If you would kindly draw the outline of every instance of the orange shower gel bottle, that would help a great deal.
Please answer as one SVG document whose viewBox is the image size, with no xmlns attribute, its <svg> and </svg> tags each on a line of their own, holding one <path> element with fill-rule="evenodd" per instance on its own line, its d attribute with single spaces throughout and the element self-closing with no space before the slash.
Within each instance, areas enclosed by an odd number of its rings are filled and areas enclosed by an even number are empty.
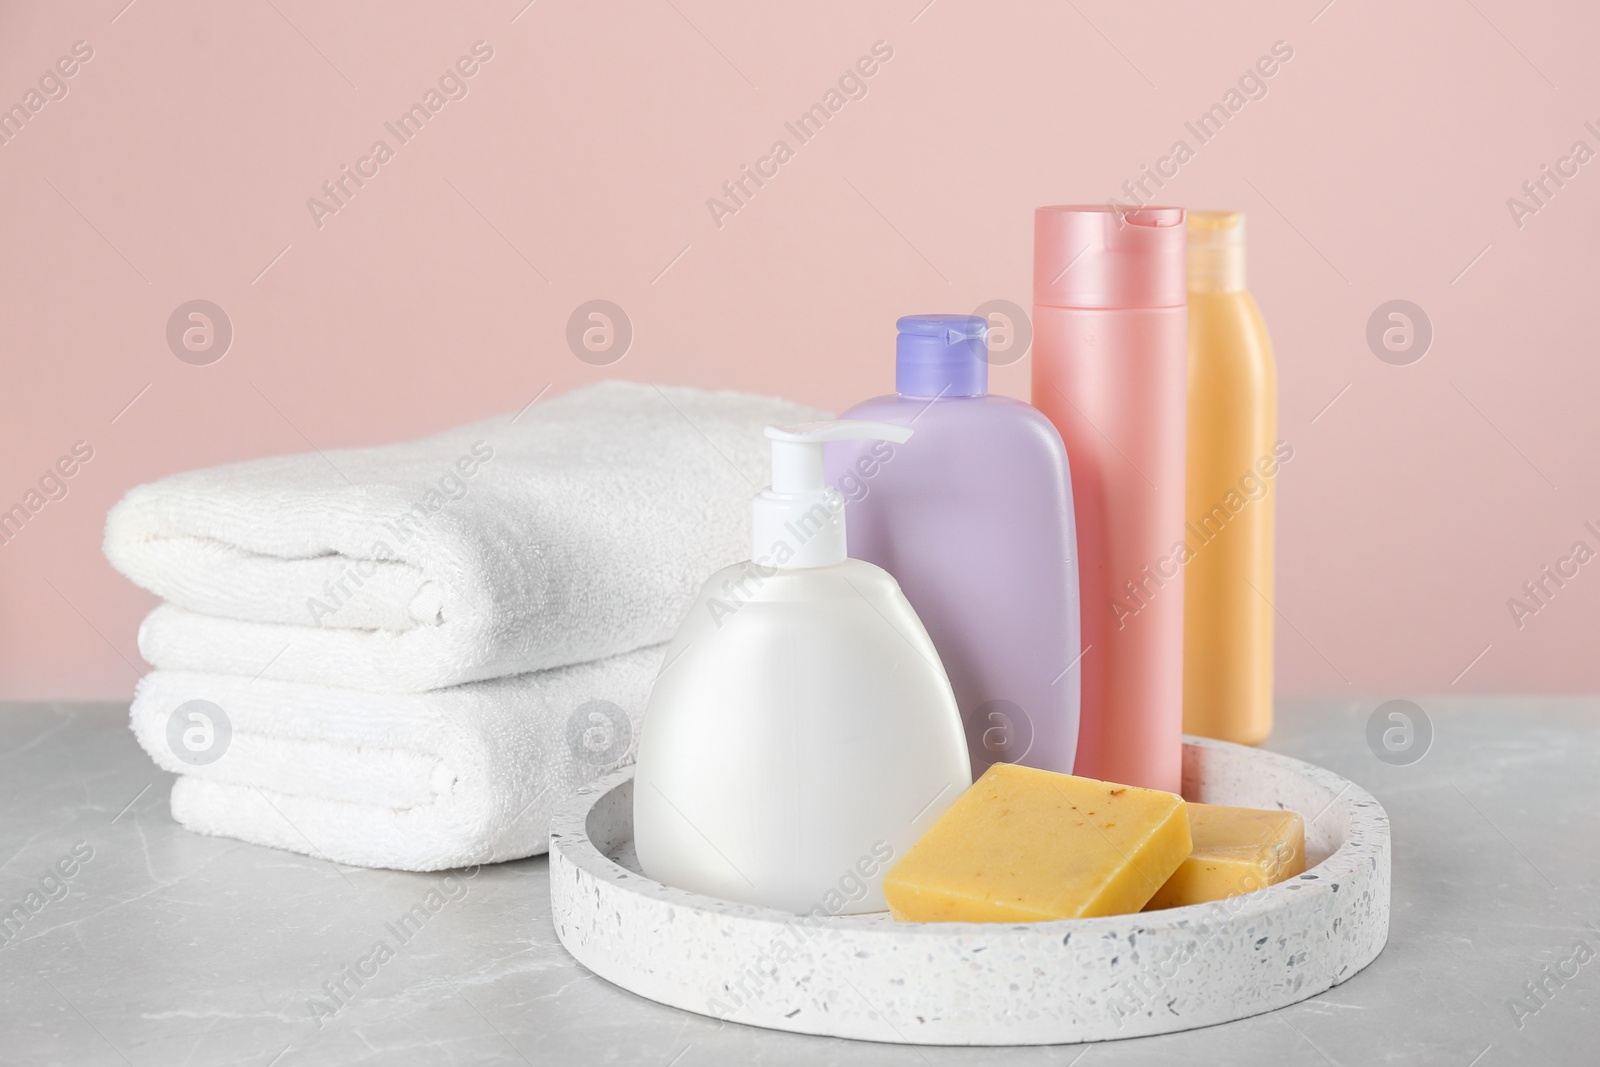
<svg viewBox="0 0 1600 1067">
<path fill-rule="evenodd" d="M 1189 386 L 1188 403 L 1187 514 L 1192 557 L 1185 570 L 1184 727 L 1188 733 L 1255 745 L 1267 737 L 1272 727 L 1274 523 L 1273 477 L 1282 457 L 1276 450 L 1276 375 L 1270 339 L 1258 307 L 1245 286 L 1244 216 L 1241 212 L 1209 211 L 1188 213 Z"/>
<path fill-rule="evenodd" d="M 1075 774 L 1178 793 L 1181 785 L 1183 696 L 1185 447 L 1187 340 L 1185 217 L 1183 208 L 1086 206 L 1039 207 L 1035 215 L 1033 401 L 1061 433 L 1070 464 L 1078 535 L 1082 641 L 1080 729 Z"/>
</svg>

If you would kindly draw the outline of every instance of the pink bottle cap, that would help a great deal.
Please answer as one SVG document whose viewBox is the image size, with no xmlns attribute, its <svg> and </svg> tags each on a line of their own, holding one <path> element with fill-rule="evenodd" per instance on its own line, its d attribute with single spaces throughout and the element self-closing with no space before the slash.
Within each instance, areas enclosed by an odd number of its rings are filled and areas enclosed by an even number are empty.
<svg viewBox="0 0 1600 1067">
<path fill-rule="evenodd" d="M 1187 275 L 1185 209 L 1178 207 L 1119 208 L 1106 205 L 1063 205 L 1036 208 L 1035 222 L 1034 269 L 1034 302 L 1039 305 L 1073 308 L 1129 309 L 1184 306 L 1187 301 Z"/>
</svg>

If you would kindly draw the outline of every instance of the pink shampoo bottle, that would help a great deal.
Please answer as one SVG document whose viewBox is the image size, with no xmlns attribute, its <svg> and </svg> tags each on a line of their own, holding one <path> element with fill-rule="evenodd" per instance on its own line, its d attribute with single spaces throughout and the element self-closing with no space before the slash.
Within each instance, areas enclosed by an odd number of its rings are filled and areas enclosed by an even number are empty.
<svg viewBox="0 0 1600 1067">
<path fill-rule="evenodd" d="M 1035 216 L 1033 402 L 1057 427 L 1072 457 L 1083 604 L 1083 712 L 1077 764 L 1078 775 L 1179 793 L 1182 773 L 1183 568 L 1188 559 L 1184 533 L 1188 339 L 1185 211 L 1174 207 L 1063 206 L 1038 208 Z"/>
<path fill-rule="evenodd" d="M 946 670 L 962 716 L 974 778 L 996 762 L 1011 762 L 1066 773 L 1073 771 L 1078 741 L 1080 647 L 1077 558 L 1071 475 L 1061 436 L 1048 419 L 1031 405 L 988 393 L 987 321 L 963 314 L 902 317 L 897 323 L 896 394 L 863 401 L 840 417 L 911 426 L 916 432 L 906 443 L 844 442 L 828 446 L 827 478 L 845 497 L 850 556 L 877 564 L 894 577 L 923 622 Z"/>
</svg>

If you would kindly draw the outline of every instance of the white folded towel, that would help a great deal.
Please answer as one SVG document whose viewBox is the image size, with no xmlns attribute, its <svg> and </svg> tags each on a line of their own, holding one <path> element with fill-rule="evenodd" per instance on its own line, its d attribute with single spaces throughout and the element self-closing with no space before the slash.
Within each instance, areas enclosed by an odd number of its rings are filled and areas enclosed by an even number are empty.
<svg viewBox="0 0 1600 1067">
<path fill-rule="evenodd" d="M 139 682 L 129 718 L 137 740 L 161 768 L 181 774 L 171 790 L 171 813 L 186 829 L 294 851 L 348 865 L 429 871 L 545 853 L 552 807 L 572 790 L 633 759 L 642 711 L 665 647 L 656 646 L 590 663 L 420 693 L 387 695 L 246 677 L 155 671 Z M 190 761 L 217 751 L 221 757 L 196 765 Z"/>
<path fill-rule="evenodd" d="M 593 660 L 669 639 L 705 576 L 749 555 L 750 496 L 770 479 L 764 425 L 821 419 L 826 413 L 778 399 L 607 381 L 535 405 L 517 417 L 485 421 L 405 444 L 268 458 L 175 475 L 131 490 L 108 517 L 104 552 L 120 572 L 171 602 L 153 611 L 140 629 L 139 650 L 157 668 L 286 680 L 388 692 L 411 692 Z"/>
</svg>

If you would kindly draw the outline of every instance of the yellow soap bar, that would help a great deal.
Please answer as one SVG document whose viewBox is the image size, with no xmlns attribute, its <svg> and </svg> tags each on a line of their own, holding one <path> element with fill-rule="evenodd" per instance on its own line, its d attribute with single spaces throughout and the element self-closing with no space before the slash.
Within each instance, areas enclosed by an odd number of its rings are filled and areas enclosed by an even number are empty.
<svg viewBox="0 0 1600 1067">
<path fill-rule="evenodd" d="M 1190 803 L 1187 809 L 1194 850 L 1144 908 L 1148 911 L 1218 900 L 1271 885 L 1306 871 L 1303 820 L 1298 813 Z"/>
<path fill-rule="evenodd" d="M 904 922 L 1027 922 L 1128 913 L 1140 910 L 1192 850 L 1183 799 L 1167 792 L 1115 784 L 998 762 L 967 790 L 884 876 L 883 887 L 892 916 Z"/>
</svg>

